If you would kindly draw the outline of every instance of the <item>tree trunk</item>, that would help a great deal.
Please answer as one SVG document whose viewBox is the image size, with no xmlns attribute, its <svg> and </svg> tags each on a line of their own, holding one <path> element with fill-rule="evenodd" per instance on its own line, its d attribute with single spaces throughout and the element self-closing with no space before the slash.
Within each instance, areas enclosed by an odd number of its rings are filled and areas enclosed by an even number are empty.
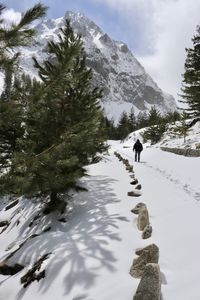
<svg viewBox="0 0 200 300">
<path fill-rule="evenodd" d="M 51 199 L 50 203 L 52 203 L 52 204 L 56 202 L 58 200 L 57 195 L 58 194 L 54 191 L 52 191 L 50 195 L 50 199 Z"/>
</svg>

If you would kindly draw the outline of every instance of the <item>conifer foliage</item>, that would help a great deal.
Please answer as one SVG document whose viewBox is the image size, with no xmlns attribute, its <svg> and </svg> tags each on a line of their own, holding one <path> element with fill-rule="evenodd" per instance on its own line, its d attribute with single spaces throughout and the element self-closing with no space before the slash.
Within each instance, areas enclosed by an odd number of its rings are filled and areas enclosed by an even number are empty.
<svg viewBox="0 0 200 300">
<path fill-rule="evenodd" d="M 145 142 L 149 140 L 152 143 L 150 144 L 154 144 L 158 142 L 162 137 L 165 131 L 166 131 L 167 125 L 164 118 L 162 118 L 160 112 L 153 106 L 150 110 L 148 114 L 148 126 L 142 135 Z"/>
<path fill-rule="evenodd" d="M 0 69 L 4 76 L 4 88 L 0 98 L 0 170 L 4 169 L 17 147 L 16 141 L 24 134 L 24 129 L 21 125 L 23 121 L 23 112 L 24 108 L 23 97 L 21 97 L 17 82 L 20 76 L 17 76 L 17 69 L 20 53 L 16 47 L 30 45 L 33 39 L 36 30 L 29 28 L 32 22 L 44 16 L 47 8 L 41 4 L 36 4 L 35 6 L 24 13 L 18 23 L 9 26 L 4 24 L 4 20 L 0 18 Z M 0 16 L 6 7 L 0 4 Z"/>
<path fill-rule="evenodd" d="M 183 94 L 182 96 L 184 100 L 179 102 L 182 102 L 187 103 L 189 107 L 187 110 L 190 115 L 194 117 L 200 117 L 200 26 L 197 26 L 197 32 L 192 39 L 193 44 L 193 48 L 190 48 L 186 49 L 187 55 L 185 63 L 185 71 L 183 75 L 183 85 L 182 90 Z"/>
<path fill-rule="evenodd" d="M 52 41 L 48 43 L 48 59 L 40 64 L 34 57 L 34 64 L 37 69 L 42 82 L 40 83 L 32 83 L 31 92 L 28 98 L 24 119 L 25 133 L 18 141 L 20 151 L 16 151 L 12 159 L 12 166 L 9 172 L 0 179 L 4 182 L 4 189 L 15 194 L 36 195 L 45 196 L 50 195 L 50 202 L 53 208 L 58 202 L 58 195 L 65 192 L 72 187 L 76 187 L 77 179 L 85 174 L 84 166 L 94 160 L 97 153 L 105 150 L 103 126 L 102 125 L 102 113 L 98 101 L 101 96 L 101 91 L 97 88 L 93 87 L 91 83 L 92 75 L 92 71 L 86 67 L 85 60 L 85 54 L 80 36 L 75 34 L 72 29 L 68 20 L 66 20 L 64 28 L 60 29 L 60 33 L 56 43 Z"/>
<path fill-rule="evenodd" d="M 184 110 L 183 112 L 180 116 L 180 118 L 179 122 L 176 122 L 174 126 L 173 126 L 171 130 L 171 134 L 174 136 L 179 135 L 177 136 L 183 137 L 184 141 L 184 143 L 185 143 L 187 135 L 188 135 L 190 128 L 190 126 L 187 119 L 188 116 L 186 112 Z"/>
<path fill-rule="evenodd" d="M 12 81 L 12 77 L 16 68 L 20 54 L 20 52 L 13 51 L 14 53 L 10 50 L 16 50 L 17 47 L 30 45 L 36 33 L 35 29 L 30 28 L 31 23 L 36 20 L 44 16 L 46 12 L 47 7 L 39 3 L 34 6 L 25 12 L 21 17 L 20 21 L 16 24 L 12 23 L 9 27 L 5 25 L 3 19 L 0 18 L 0 68 L 3 72 L 5 76 L 4 91 L 1 97 L 5 100 L 9 100 L 11 89 Z M 0 4 L 0 16 L 6 7 Z"/>
</svg>

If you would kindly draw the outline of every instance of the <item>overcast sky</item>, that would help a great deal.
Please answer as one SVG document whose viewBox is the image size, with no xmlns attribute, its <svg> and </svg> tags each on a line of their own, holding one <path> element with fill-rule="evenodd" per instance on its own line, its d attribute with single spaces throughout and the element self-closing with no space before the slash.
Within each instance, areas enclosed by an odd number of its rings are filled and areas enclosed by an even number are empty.
<svg viewBox="0 0 200 300">
<path fill-rule="evenodd" d="M 184 70 L 185 54 L 185 48 L 191 46 L 191 37 L 195 34 L 197 25 L 200 24 L 200 0 L 46 0 L 40 1 L 49 7 L 47 18 L 57 18 L 63 16 L 66 10 L 70 10 L 82 12 L 102 28 L 102 30 L 109 34 L 111 38 L 125 42 L 132 51 L 135 56 L 141 63 L 156 82 L 165 92 L 170 93 L 177 99 L 179 98 L 177 95 L 180 91 L 182 76 Z M 4 0 L 3 2 L 9 10 L 6 15 L 12 18 L 15 16 L 14 11 L 22 12 L 39 2 L 36 0 Z"/>
</svg>

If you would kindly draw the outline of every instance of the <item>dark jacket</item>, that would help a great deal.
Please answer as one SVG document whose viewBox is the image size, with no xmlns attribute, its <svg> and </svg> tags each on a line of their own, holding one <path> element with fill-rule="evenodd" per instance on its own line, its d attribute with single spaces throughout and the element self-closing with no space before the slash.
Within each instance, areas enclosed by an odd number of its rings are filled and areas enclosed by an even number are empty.
<svg viewBox="0 0 200 300">
<path fill-rule="evenodd" d="M 137 152 L 141 152 L 143 149 L 143 147 L 140 141 L 138 140 L 137 140 L 133 147 L 133 152 L 135 150 Z"/>
</svg>

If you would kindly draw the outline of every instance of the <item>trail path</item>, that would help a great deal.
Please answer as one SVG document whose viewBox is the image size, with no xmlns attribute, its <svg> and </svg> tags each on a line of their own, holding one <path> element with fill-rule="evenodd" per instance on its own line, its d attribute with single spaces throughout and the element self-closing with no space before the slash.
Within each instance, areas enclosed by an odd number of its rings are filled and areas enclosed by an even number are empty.
<svg viewBox="0 0 200 300">
<path fill-rule="evenodd" d="M 153 233 L 152 240 L 160 247 L 160 265 L 163 279 L 162 286 L 163 300 L 169 300 L 173 299 L 180 300 L 196 300 L 200 299 L 200 292 L 198 288 L 198 279 L 200 276 L 200 262 L 199 258 L 200 248 L 199 230 L 200 226 L 200 178 L 199 174 L 200 166 L 200 158 L 188 158 L 170 153 L 163 152 L 159 149 L 153 148 L 143 150 L 141 163 L 133 163 L 136 176 L 142 185 L 142 190 L 143 194 L 140 200 L 146 203 L 150 213 L 150 217 L 153 228 Z M 118 151 L 129 160 L 133 159 L 133 154 L 131 148 L 124 148 L 117 146 Z"/>
<path fill-rule="evenodd" d="M 159 261 L 162 278 L 162 292 L 163 300 L 200 300 L 199 284 L 200 272 L 200 240 L 199 235 L 200 221 L 199 180 L 197 175 L 200 169 L 200 159 L 191 159 L 173 155 L 153 148 L 144 149 L 141 163 L 133 163 L 133 154 L 131 148 L 123 148 L 123 144 L 112 142 L 112 147 L 109 156 L 105 156 L 104 160 L 88 167 L 89 177 L 83 178 L 82 185 L 87 187 L 88 191 L 75 194 L 72 203 L 73 209 L 66 223 L 55 222 L 51 224 L 52 230 L 28 242 L 13 259 L 23 264 L 37 258 L 44 253 L 52 253 L 47 262 L 45 280 L 32 283 L 25 291 L 20 284 L 20 278 L 25 271 L 10 277 L 0 276 L 0 299 L 5 300 L 67 300 L 132 300 L 134 294 L 139 283 L 139 279 L 132 278 L 129 273 L 136 249 L 154 243 L 160 248 L 160 257 Z M 12 242 L 25 237 L 27 233 L 32 234 L 33 228 L 27 228 L 34 211 L 26 200 L 25 205 L 26 220 L 20 216 L 20 224 L 16 226 L 16 216 L 6 231 L 0 235 L 0 253 L 2 258 L 6 255 L 5 249 Z M 147 205 L 153 230 L 152 237 L 143 241 L 136 225 L 137 218 L 129 211 L 139 202 L 143 202 Z M 114 156 L 115 149 L 133 165 L 135 175 L 142 186 L 142 195 L 138 197 L 127 197 L 127 192 L 133 190 L 130 175 L 123 164 Z M 43 229 L 44 223 L 39 223 L 37 229 L 38 233 Z M 18 207 L 14 207 L 10 213 L 14 214 Z"/>
</svg>

